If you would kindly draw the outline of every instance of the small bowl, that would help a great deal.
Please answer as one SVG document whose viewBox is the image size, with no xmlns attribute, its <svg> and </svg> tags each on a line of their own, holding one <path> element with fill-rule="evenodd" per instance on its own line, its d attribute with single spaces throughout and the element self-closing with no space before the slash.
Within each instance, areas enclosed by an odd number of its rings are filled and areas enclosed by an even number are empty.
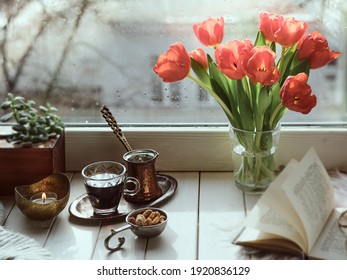
<svg viewBox="0 0 347 280">
<path fill-rule="evenodd" d="M 116 247 L 112 247 L 108 244 L 113 236 L 125 230 L 130 229 L 136 236 L 144 238 L 151 238 L 155 237 L 159 235 L 163 232 L 166 227 L 167 221 L 168 221 L 168 217 L 167 213 L 163 210 L 158 208 L 149 207 L 145 208 L 142 208 L 131 211 L 126 217 L 125 220 L 128 224 L 115 230 L 111 228 L 111 232 L 105 240 L 104 244 L 107 249 L 111 251 L 115 251 L 119 249 L 123 245 L 125 241 L 125 237 L 119 237 L 118 239 L 119 243 Z M 145 212 L 147 210 L 158 211 L 161 215 L 165 216 L 165 220 L 157 224 L 153 225 L 136 225 L 129 221 L 132 217 L 136 218 L 137 215 Z"/>
<path fill-rule="evenodd" d="M 131 231 L 138 237 L 151 238 L 155 237 L 161 234 L 164 230 L 166 226 L 168 217 L 166 212 L 164 210 L 157 208 L 143 208 L 132 211 L 126 217 L 126 221 L 130 227 Z M 161 215 L 165 216 L 165 220 L 163 222 L 153 225 L 148 225 L 142 226 L 131 223 L 129 220 L 132 217 L 136 218 L 137 215 L 142 213 L 146 211 L 147 210 L 158 211 Z"/>
<path fill-rule="evenodd" d="M 15 189 L 15 199 L 18 207 L 23 214 L 28 217 L 35 220 L 46 220 L 51 219 L 57 216 L 66 206 L 69 199 L 70 191 L 70 183 L 68 178 L 65 174 L 61 173 L 55 173 L 35 183 L 27 185 L 17 186 Z M 37 195 L 41 193 L 53 194 L 53 199 L 47 196 L 47 199 L 43 199 L 42 203 L 37 199 Z"/>
</svg>

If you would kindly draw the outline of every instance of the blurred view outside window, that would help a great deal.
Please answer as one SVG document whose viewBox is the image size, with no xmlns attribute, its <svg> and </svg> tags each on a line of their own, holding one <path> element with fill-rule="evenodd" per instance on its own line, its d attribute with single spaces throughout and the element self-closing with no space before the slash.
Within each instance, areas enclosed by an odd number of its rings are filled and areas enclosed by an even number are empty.
<svg viewBox="0 0 347 280">
<path fill-rule="evenodd" d="M 104 104 L 108 106 L 121 124 L 206 124 L 227 123 L 227 119 L 218 104 L 196 84 L 189 80 L 168 84 L 162 82 L 152 69 L 159 55 L 167 50 L 170 45 L 177 41 L 183 42 L 188 51 L 202 46 L 196 38 L 192 29 L 192 25 L 208 18 L 223 16 L 226 24 L 224 42 L 234 39 L 246 39 L 254 40 L 258 27 L 260 13 L 265 11 L 293 17 L 309 23 L 309 31 L 319 31 L 328 39 L 330 48 L 342 53 L 341 57 L 335 62 L 323 68 L 311 71 L 309 82 L 318 99 L 318 106 L 308 115 L 288 112 L 282 122 L 295 123 L 342 123 L 346 121 L 346 17 L 347 4 L 341 0 L 284 0 L 280 1 L 248 0 L 174 0 L 18 0 L 0 2 L 0 99 L 4 100 L 8 92 L 28 97 L 39 103 L 49 102 L 58 108 L 65 122 L 75 124 L 84 124 L 105 123 L 99 108 Z"/>
</svg>

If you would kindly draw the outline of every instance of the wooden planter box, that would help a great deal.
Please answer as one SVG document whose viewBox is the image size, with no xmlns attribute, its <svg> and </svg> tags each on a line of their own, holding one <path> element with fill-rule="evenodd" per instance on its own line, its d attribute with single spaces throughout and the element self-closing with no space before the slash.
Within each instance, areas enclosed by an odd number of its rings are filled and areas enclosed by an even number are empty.
<svg viewBox="0 0 347 280">
<path fill-rule="evenodd" d="M 2 139 L 0 141 L 0 195 L 14 195 L 14 189 L 16 186 L 30 184 L 38 181 L 53 173 L 60 172 L 65 172 L 65 143 L 64 134 L 55 139 L 51 139 L 43 144 L 37 144 L 30 147 L 22 147 L 14 145 Z"/>
</svg>

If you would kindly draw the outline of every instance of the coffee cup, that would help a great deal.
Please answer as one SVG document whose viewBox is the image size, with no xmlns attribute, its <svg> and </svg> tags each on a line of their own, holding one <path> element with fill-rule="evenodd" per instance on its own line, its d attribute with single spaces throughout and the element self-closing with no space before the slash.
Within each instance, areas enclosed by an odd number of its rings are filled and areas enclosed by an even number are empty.
<svg viewBox="0 0 347 280">
<path fill-rule="evenodd" d="M 120 163 L 112 161 L 98 161 L 90 164 L 83 168 L 82 175 L 86 191 L 91 204 L 96 215 L 108 215 L 117 213 L 118 209 L 119 203 L 123 195 L 132 196 L 136 195 L 140 188 L 140 184 L 137 178 L 126 176 L 126 167 Z M 127 183 L 131 183 L 132 188 L 128 190 Z"/>
</svg>

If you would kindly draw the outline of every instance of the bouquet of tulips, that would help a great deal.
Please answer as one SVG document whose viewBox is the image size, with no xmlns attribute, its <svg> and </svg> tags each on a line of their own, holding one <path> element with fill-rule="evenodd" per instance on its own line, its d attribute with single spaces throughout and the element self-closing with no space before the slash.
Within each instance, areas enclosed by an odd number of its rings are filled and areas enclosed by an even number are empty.
<svg viewBox="0 0 347 280">
<path fill-rule="evenodd" d="M 318 32 L 305 33 L 308 27 L 307 23 L 298 20 L 294 18 L 286 18 L 280 15 L 261 12 L 259 28 L 254 44 L 249 40 L 233 40 L 223 43 L 224 35 L 224 17 L 210 18 L 193 26 L 194 33 L 202 45 L 213 48 L 215 60 L 200 47 L 188 52 L 181 42 L 177 42 L 171 45 L 169 49 L 159 57 L 153 69 L 165 82 L 176 82 L 188 77 L 206 90 L 217 101 L 224 111 L 232 127 L 238 129 L 257 133 L 274 130 L 288 109 L 305 114 L 309 113 L 316 105 L 317 99 L 308 83 L 310 70 L 322 67 L 339 57 L 340 53 L 330 49 L 326 38 Z M 272 145 L 272 137 L 255 137 L 250 141 L 239 134 L 239 141 L 248 153 L 269 151 Z M 258 163 L 252 156 L 252 166 L 258 165 L 259 174 L 255 176 L 261 181 L 261 174 L 268 176 L 269 160 L 258 159 Z M 191 68 L 195 75 L 190 72 Z"/>
</svg>

